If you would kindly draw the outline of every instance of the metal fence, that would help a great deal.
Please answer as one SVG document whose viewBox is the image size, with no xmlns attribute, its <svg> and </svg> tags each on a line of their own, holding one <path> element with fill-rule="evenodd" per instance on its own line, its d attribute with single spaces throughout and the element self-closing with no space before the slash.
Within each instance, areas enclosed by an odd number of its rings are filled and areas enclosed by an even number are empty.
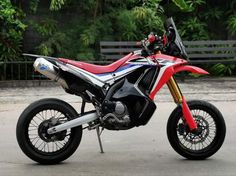
<svg viewBox="0 0 236 176">
<path fill-rule="evenodd" d="M 23 61 L 14 61 L 0 62 L 0 80 L 28 80 L 41 79 L 45 79 L 40 74 L 35 72 L 33 68 L 33 61 L 30 61 L 27 60 Z"/>
<path fill-rule="evenodd" d="M 24 61 L 23 59 L 19 61 L 11 61 L 1 62 L 0 60 L 0 81 L 13 80 L 43 80 L 47 79 L 47 78 L 34 70 L 33 66 L 34 60 L 28 58 L 24 58 Z M 102 65 L 107 64 L 110 62 L 104 61 L 85 61 L 89 63 L 99 64 Z"/>
</svg>

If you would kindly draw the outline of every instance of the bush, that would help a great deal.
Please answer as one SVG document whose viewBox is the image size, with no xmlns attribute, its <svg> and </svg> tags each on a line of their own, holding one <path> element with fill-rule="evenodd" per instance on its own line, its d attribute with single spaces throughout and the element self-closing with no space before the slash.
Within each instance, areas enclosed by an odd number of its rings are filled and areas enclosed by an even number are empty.
<svg viewBox="0 0 236 176">
<path fill-rule="evenodd" d="M 22 41 L 23 37 L 23 33 L 26 27 L 26 25 L 21 22 L 21 18 L 25 17 L 24 16 L 24 13 L 19 9 L 15 7 L 11 4 L 10 0 L 2 0 L 4 1 L 0 1 L 0 27 L 1 25 L 0 32 L 0 61 L 4 61 L 17 59 L 21 53 Z"/>
</svg>

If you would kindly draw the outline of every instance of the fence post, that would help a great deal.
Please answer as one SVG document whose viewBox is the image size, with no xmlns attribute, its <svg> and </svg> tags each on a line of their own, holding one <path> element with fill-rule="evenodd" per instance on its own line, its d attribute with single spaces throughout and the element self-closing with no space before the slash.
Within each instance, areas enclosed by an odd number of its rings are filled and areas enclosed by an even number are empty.
<svg viewBox="0 0 236 176">
<path fill-rule="evenodd" d="M 25 79 L 28 80 L 27 75 L 28 77 L 27 72 L 27 67 L 28 63 L 26 61 L 25 64 Z"/>
<path fill-rule="evenodd" d="M 20 80 L 20 74 L 21 76 L 20 69 L 20 62 L 18 65 L 18 80 Z"/>
<path fill-rule="evenodd" d="M 2 79 L 6 80 L 6 62 L 4 62 L 4 71 L 3 76 L 4 78 Z"/>
</svg>

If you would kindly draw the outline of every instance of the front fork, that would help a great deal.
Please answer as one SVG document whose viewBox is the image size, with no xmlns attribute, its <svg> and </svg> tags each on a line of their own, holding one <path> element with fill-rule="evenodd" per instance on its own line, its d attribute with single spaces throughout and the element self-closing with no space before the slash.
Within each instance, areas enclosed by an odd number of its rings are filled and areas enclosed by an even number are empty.
<svg viewBox="0 0 236 176">
<path fill-rule="evenodd" d="M 176 81 L 172 76 L 167 83 L 167 85 L 176 104 L 178 104 L 182 105 L 182 112 L 185 119 L 191 131 L 193 131 L 197 129 L 197 124 L 193 117 L 189 108 L 184 98 L 178 85 Z"/>
</svg>

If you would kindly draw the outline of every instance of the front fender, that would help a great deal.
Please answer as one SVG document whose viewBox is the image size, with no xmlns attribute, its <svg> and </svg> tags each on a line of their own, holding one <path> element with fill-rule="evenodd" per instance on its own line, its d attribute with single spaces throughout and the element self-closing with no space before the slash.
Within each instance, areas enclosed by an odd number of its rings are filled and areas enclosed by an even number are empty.
<svg viewBox="0 0 236 176">
<path fill-rule="evenodd" d="M 180 65 L 176 67 L 174 67 L 174 73 L 180 72 L 183 71 L 187 71 L 198 74 L 210 74 L 208 72 L 200 68 L 195 66 L 185 65 Z"/>
</svg>

